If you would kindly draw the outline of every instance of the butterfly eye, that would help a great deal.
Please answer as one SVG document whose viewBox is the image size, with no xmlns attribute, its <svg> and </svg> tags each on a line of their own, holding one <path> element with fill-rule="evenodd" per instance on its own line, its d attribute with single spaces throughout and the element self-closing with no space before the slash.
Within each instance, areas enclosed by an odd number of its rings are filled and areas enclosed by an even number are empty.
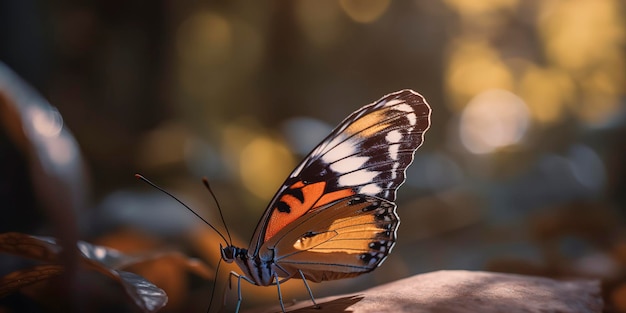
<svg viewBox="0 0 626 313">
<path fill-rule="evenodd" d="M 224 261 L 228 263 L 232 263 L 234 261 L 236 250 L 235 252 L 235 247 L 231 246 L 226 246 L 228 247 L 222 248 L 221 252 L 221 256 Z"/>
</svg>

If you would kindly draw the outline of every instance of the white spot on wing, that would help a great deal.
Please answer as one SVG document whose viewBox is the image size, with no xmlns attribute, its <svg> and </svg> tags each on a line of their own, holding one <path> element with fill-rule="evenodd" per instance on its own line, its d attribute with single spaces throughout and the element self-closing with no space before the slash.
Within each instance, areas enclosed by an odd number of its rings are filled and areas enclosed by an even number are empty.
<svg viewBox="0 0 626 313">
<path fill-rule="evenodd" d="M 333 163 L 340 159 L 342 159 L 348 156 L 355 154 L 357 148 L 352 140 L 348 140 L 334 147 L 327 152 L 322 156 L 322 160 L 327 163 Z M 337 139 L 336 138 L 333 142 Z"/>
<path fill-rule="evenodd" d="M 415 126 L 417 122 L 417 118 L 415 113 L 409 113 L 411 114 L 407 114 L 406 117 L 409 121 L 410 125 Z M 414 127 L 409 128 L 412 130 L 413 128 Z"/>
<path fill-rule="evenodd" d="M 342 160 L 336 162 L 330 165 L 331 170 L 336 172 L 343 173 L 351 172 L 357 170 L 361 167 L 368 161 L 369 157 L 349 157 Z"/>
<path fill-rule="evenodd" d="M 393 144 L 395 145 L 390 145 L 388 149 L 389 154 L 390 158 L 394 160 L 398 160 L 398 153 L 400 145 L 398 144 Z"/>
<path fill-rule="evenodd" d="M 388 101 L 387 101 L 384 106 L 386 107 L 393 106 L 397 104 L 402 102 L 402 101 L 397 99 L 393 99 Z"/>
<path fill-rule="evenodd" d="M 391 172 L 391 176 L 392 180 L 397 178 L 397 170 L 399 166 L 399 163 L 397 162 L 396 161 L 393 165 Z"/>
<path fill-rule="evenodd" d="M 388 133 L 385 138 L 388 143 L 389 143 L 388 150 L 389 155 L 393 160 L 397 160 L 398 156 L 399 144 L 396 144 L 401 141 L 403 137 L 402 133 L 398 130 L 393 130 Z"/>
<path fill-rule="evenodd" d="M 385 138 L 388 143 L 393 144 L 391 143 L 396 143 L 401 141 L 403 136 L 398 130 L 389 131 Z"/>
<path fill-rule="evenodd" d="M 402 104 L 398 105 L 393 108 L 394 110 L 399 111 L 406 112 L 405 116 L 408 120 L 411 126 L 415 126 L 417 122 L 417 117 L 415 113 L 414 114 L 414 109 L 408 104 L 405 102 Z M 399 101 L 395 102 L 399 104 Z"/>
<path fill-rule="evenodd" d="M 365 184 L 371 182 L 378 174 L 378 172 L 374 172 L 367 170 L 363 169 L 363 170 L 356 171 L 348 174 L 342 175 L 338 180 L 338 184 L 342 186 L 352 186 Z"/>
<path fill-rule="evenodd" d="M 404 103 L 402 104 L 397 106 L 393 109 L 400 111 L 408 112 L 412 112 L 414 111 L 412 107 L 406 103 Z"/>
<path fill-rule="evenodd" d="M 374 183 L 360 187 L 359 190 L 359 194 L 373 195 L 371 196 L 376 195 L 382 191 L 382 188 L 376 184 Z"/>
<path fill-rule="evenodd" d="M 339 134 L 338 135 L 334 137 L 329 141 L 323 142 L 311 153 L 311 157 L 317 157 L 322 154 L 326 153 L 326 152 L 342 142 L 343 142 L 346 137 L 345 135 Z"/>
</svg>

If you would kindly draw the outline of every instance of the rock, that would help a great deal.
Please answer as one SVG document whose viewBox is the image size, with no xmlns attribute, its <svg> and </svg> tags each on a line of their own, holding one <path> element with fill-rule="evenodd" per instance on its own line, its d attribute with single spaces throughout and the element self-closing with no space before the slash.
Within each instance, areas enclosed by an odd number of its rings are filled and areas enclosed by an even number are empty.
<svg viewBox="0 0 626 313">
<path fill-rule="evenodd" d="M 302 313 L 352 312 L 357 313 L 413 312 L 424 313 L 436 312 L 473 313 L 506 312 L 510 313 L 555 312 L 602 312 L 603 304 L 599 281 L 579 280 L 562 281 L 539 277 L 487 272 L 465 271 L 438 271 L 414 276 L 352 294 L 316 299 L 322 310 L 313 308 L 310 301 L 303 301 L 287 308 L 287 312 Z M 280 312 L 280 307 L 276 306 L 269 310 L 263 310 L 254 312 Z"/>
</svg>

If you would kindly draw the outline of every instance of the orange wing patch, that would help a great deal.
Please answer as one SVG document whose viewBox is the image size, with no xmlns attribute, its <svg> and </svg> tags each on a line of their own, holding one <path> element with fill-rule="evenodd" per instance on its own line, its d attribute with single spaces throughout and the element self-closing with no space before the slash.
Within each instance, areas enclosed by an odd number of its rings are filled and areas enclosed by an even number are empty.
<svg viewBox="0 0 626 313">
<path fill-rule="evenodd" d="M 336 191 L 324 194 L 314 205 L 313 208 L 316 208 L 335 201 L 355 194 L 355 193 L 351 188 L 347 188 L 345 189 Z"/>
<path fill-rule="evenodd" d="M 352 123 L 345 131 L 350 134 L 354 134 L 364 132 L 358 135 L 364 137 L 369 137 L 389 127 L 388 123 L 381 123 L 386 117 L 385 112 L 381 110 L 382 111 L 376 111 L 362 117 Z"/>
<path fill-rule="evenodd" d="M 278 199 L 277 204 L 273 209 L 265 232 L 264 241 L 268 241 L 271 238 L 279 231 L 287 225 L 303 215 L 311 209 L 316 208 L 334 201 L 355 194 L 350 188 L 336 191 L 330 193 L 324 194 L 324 190 L 326 186 L 326 182 L 319 182 L 306 185 L 302 181 L 298 181 L 285 190 L 282 196 Z"/>
<path fill-rule="evenodd" d="M 307 212 L 322 195 L 326 184 L 325 182 L 321 182 L 305 185 L 302 181 L 298 181 L 290 186 L 284 193 L 280 199 L 278 199 L 276 207 L 274 207 L 266 229 L 264 240 L 267 241 L 288 224 L 292 222 Z"/>
</svg>

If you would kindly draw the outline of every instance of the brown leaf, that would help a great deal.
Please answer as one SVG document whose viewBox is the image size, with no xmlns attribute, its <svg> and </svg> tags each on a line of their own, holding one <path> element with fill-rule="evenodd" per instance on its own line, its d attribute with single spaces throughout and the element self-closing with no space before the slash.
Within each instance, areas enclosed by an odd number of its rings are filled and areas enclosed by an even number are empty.
<svg viewBox="0 0 626 313">
<path fill-rule="evenodd" d="M 79 242 L 78 247 L 81 253 L 81 261 L 89 268 L 102 273 L 120 283 L 128 295 L 141 310 L 148 313 L 156 312 L 167 303 L 167 296 L 165 292 L 141 276 L 128 272 L 117 270 L 113 267 L 131 262 L 137 258 L 127 256 L 116 250 L 90 244 L 83 242 Z M 0 235 L 0 252 L 5 252 L 28 258 L 51 263 L 58 263 L 58 257 L 62 250 L 56 239 L 51 237 L 39 237 L 18 233 L 5 233 Z M 59 265 L 48 265 L 47 271 L 38 271 L 30 269 L 14 272 L 6 276 L 4 280 L 0 281 L 0 288 L 5 294 L 16 290 L 23 286 L 46 279 L 63 271 L 63 267 Z M 58 269 L 55 273 L 54 269 Z"/>
<path fill-rule="evenodd" d="M 15 271 L 6 275 L 0 279 L 0 298 L 5 296 L 25 286 L 41 281 L 46 280 L 63 272 L 63 267 L 59 265 L 39 265 L 31 268 Z"/>
<path fill-rule="evenodd" d="M 211 279 L 215 276 L 209 266 L 199 260 L 187 257 L 179 252 L 173 251 L 155 252 L 132 256 L 111 248 L 94 245 L 82 241 L 77 243 L 81 258 L 81 262 L 87 267 L 103 274 L 117 281 L 124 289 L 129 297 L 145 312 L 156 312 L 167 303 L 168 297 L 164 291 L 141 276 L 120 269 L 134 265 L 161 259 L 166 259 L 187 270 L 207 279 Z M 50 237 L 32 236 L 20 233 L 5 233 L 0 235 L 0 252 L 4 252 L 49 263 L 58 263 L 62 248 L 55 238 Z M 42 265 L 35 268 L 17 271 L 5 276 L 0 283 L 0 296 L 5 295 L 31 283 L 47 279 L 63 271 L 62 265 Z"/>
<path fill-rule="evenodd" d="M 54 242 L 52 243 L 44 239 L 20 233 L 10 232 L 12 233 L 4 233 L 0 234 L 0 252 L 4 252 L 27 258 L 48 262 L 58 262 L 58 255 L 62 248 Z"/>
<path fill-rule="evenodd" d="M 215 275 L 214 270 L 201 260 L 194 258 L 190 258 L 177 251 L 167 251 L 163 252 L 158 252 L 145 254 L 135 257 L 132 264 L 128 263 L 119 267 L 122 268 L 135 264 L 139 264 L 159 259 L 166 259 L 187 270 L 207 280 L 212 280 Z"/>
</svg>

